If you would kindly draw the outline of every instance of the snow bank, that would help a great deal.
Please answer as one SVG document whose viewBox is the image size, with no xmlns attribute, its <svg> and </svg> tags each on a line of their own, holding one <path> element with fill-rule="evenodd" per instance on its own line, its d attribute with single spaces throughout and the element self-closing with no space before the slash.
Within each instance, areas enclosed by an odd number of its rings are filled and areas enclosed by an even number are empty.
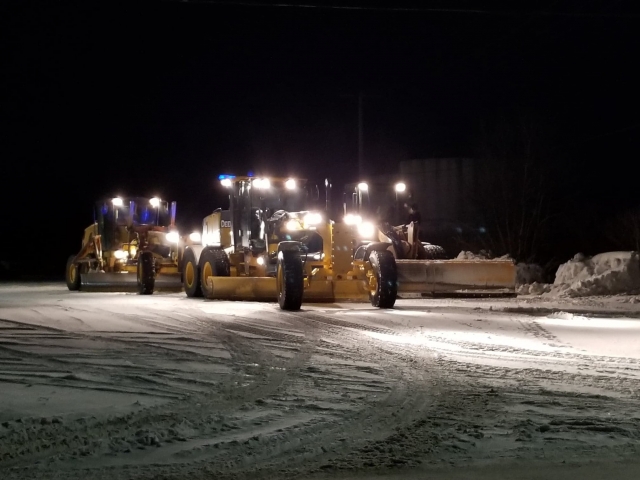
<svg viewBox="0 0 640 480">
<path fill-rule="evenodd" d="M 518 285 L 535 284 L 533 283 L 539 284 L 543 283 L 544 279 L 544 272 L 541 266 L 537 264 L 519 263 L 516 266 L 516 284 Z"/>
<path fill-rule="evenodd" d="M 493 254 L 489 251 L 484 250 L 480 250 L 477 254 L 470 251 L 461 251 L 455 259 L 466 260 L 513 260 L 509 255 L 504 255 L 500 257 L 494 257 Z"/>
<path fill-rule="evenodd" d="M 553 284 L 538 284 L 522 285 L 518 290 L 519 294 L 543 295 L 557 297 L 580 297 L 596 295 L 629 294 L 637 293 L 640 289 L 640 260 L 638 252 L 625 251 L 601 253 L 592 257 L 586 257 L 580 253 L 576 254 L 571 260 L 559 266 Z"/>
</svg>

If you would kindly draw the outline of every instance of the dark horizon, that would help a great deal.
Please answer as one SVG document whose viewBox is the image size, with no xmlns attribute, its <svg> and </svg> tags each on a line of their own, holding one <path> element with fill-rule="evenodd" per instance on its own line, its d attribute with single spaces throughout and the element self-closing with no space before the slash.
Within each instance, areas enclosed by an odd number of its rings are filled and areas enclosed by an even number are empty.
<svg viewBox="0 0 640 480">
<path fill-rule="evenodd" d="M 61 271 L 68 255 L 77 251 L 95 199 L 116 194 L 158 195 L 178 201 L 179 223 L 190 229 L 225 199 L 216 185 L 217 174 L 256 172 L 349 182 L 358 180 L 357 94 L 363 92 L 364 158 L 368 175 L 395 174 L 401 160 L 452 156 L 481 157 L 482 129 L 527 120 L 540 134 L 541 148 L 550 154 L 554 170 L 550 180 L 565 222 L 558 223 L 557 254 L 593 253 L 612 247 L 601 231 L 605 222 L 616 214 L 638 206 L 638 88 L 640 77 L 634 64 L 640 42 L 636 26 L 640 9 L 633 3 L 526 2 L 515 11 L 509 2 L 465 2 L 393 2 L 393 6 L 424 7 L 419 10 L 293 8 L 210 2 L 167 2 L 123 8 L 79 4 L 75 6 L 4 4 L 3 29 L 5 50 L 3 156 L 5 223 L 2 259 L 44 273 Z M 356 5 L 389 6 L 390 2 L 352 2 Z"/>
</svg>

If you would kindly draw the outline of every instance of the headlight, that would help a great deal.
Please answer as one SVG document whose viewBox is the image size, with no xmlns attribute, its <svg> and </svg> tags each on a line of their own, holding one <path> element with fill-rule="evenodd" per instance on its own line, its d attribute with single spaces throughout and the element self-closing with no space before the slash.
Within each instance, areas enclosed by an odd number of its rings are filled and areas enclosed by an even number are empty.
<svg viewBox="0 0 640 480">
<path fill-rule="evenodd" d="M 316 225 L 322 222 L 322 217 L 320 213 L 309 213 L 305 215 L 304 220 L 305 225 Z"/>
<path fill-rule="evenodd" d="M 125 259 L 128 255 L 128 252 L 127 252 L 123 250 L 116 250 L 114 253 L 115 258 L 121 260 Z"/>
<path fill-rule="evenodd" d="M 257 258 L 257 264 L 261 266 L 264 265 L 265 262 L 264 257 L 261 256 Z"/>
<path fill-rule="evenodd" d="M 176 231 L 171 231 L 166 234 L 166 240 L 171 243 L 178 243 L 179 239 L 179 233 Z"/>
<path fill-rule="evenodd" d="M 129 254 L 131 257 L 135 257 L 137 252 L 137 247 L 135 246 L 130 246 L 129 249 Z"/>
<path fill-rule="evenodd" d="M 375 227 L 372 222 L 371 224 L 370 222 L 365 222 L 358 225 L 358 232 L 360 236 L 366 239 L 373 238 L 375 234 Z"/>
<path fill-rule="evenodd" d="M 356 225 L 361 223 L 362 219 L 360 215 L 348 214 L 344 217 L 344 222 L 348 225 Z"/>
<path fill-rule="evenodd" d="M 201 240 L 201 234 L 198 232 L 193 232 L 189 235 L 189 239 L 193 242 L 200 242 Z"/>
<path fill-rule="evenodd" d="M 296 230 L 300 230 L 301 226 L 299 221 L 295 219 L 290 219 L 292 220 L 287 221 L 285 225 L 285 228 L 290 231 Z"/>
<path fill-rule="evenodd" d="M 297 185 L 297 183 L 295 179 L 289 178 L 291 179 L 286 180 L 285 185 L 286 189 L 291 190 L 292 190 L 296 189 Z"/>
</svg>

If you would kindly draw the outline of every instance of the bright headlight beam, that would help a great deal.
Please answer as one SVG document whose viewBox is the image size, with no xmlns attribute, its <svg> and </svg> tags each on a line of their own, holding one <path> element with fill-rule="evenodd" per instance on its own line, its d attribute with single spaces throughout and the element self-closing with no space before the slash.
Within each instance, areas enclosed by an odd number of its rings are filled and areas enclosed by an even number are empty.
<svg viewBox="0 0 640 480">
<path fill-rule="evenodd" d="M 314 212 L 305 215 L 304 219 L 304 223 L 307 225 L 316 225 L 322 222 L 322 218 L 321 214 Z"/>
<path fill-rule="evenodd" d="M 286 180 L 285 185 L 286 189 L 291 190 L 293 190 L 297 188 L 297 183 L 295 179 L 289 178 L 291 179 Z"/>
<path fill-rule="evenodd" d="M 112 203 L 115 207 L 119 207 L 123 205 L 123 201 L 122 198 L 118 197 L 116 197 L 112 199 Z"/>
<path fill-rule="evenodd" d="M 166 238 L 168 242 L 173 243 L 178 243 L 179 239 L 179 233 L 176 231 L 171 231 L 166 234 Z"/>
<path fill-rule="evenodd" d="M 287 221 L 285 225 L 285 228 L 290 231 L 299 230 L 301 229 L 300 224 L 298 220 L 292 219 L 288 221 Z"/>
<path fill-rule="evenodd" d="M 398 182 L 400 183 L 396 183 L 395 187 L 395 191 L 398 193 L 402 193 L 406 191 L 406 184 L 402 182 Z"/>
<path fill-rule="evenodd" d="M 158 207 L 160 204 L 160 200 L 158 197 L 154 197 L 150 199 L 149 203 L 154 207 Z"/>
<path fill-rule="evenodd" d="M 220 180 L 221 185 L 224 187 L 228 187 L 232 186 L 232 180 L 228 178 L 224 178 Z"/>
<path fill-rule="evenodd" d="M 189 239 L 193 242 L 200 242 L 201 240 L 201 234 L 198 232 L 193 231 L 189 236 Z"/>
<path fill-rule="evenodd" d="M 361 223 L 362 219 L 360 215 L 348 214 L 344 217 L 344 222 L 348 225 L 356 225 Z"/>
<path fill-rule="evenodd" d="M 358 190 L 359 190 L 363 192 L 367 192 L 368 190 L 368 184 L 365 182 L 359 182 L 357 186 Z"/>
<path fill-rule="evenodd" d="M 375 234 L 375 226 L 370 222 L 364 222 L 358 225 L 358 232 L 360 236 L 366 239 L 368 239 L 372 238 Z"/>
</svg>

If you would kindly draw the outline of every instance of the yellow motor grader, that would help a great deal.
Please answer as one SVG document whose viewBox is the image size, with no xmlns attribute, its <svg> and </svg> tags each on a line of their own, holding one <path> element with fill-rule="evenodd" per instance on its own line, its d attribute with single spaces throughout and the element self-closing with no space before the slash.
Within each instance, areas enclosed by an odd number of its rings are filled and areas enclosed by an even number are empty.
<svg viewBox="0 0 640 480">
<path fill-rule="evenodd" d="M 85 229 L 80 251 L 68 258 L 66 269 L 66 281 L 68 290 L 114 291 L 135 291 L 147 296 L 157 290 L 178 290 L 182 288 L 179 266 L 179 234 L 175 226 L 176 202 L 169 203 L 158 198 L 133 197 L 128 198 L 117 197 L 96 202 L 94 213 L 95 222 Z"/>
<path fill-rule="evenodd" d="M 440 296 L 475 297 L 480 296 L 511 297 L 516 296 L 516 267 L 514 261 L 506 259 L 481 259 L 475 260 L 449 259 L 442 247 L 420 240 L 420 222 L 411 222 L 406 225 L 393 226 L 370 213 L 372 209 L 368 199 L 383 198 L 382 192 L 370 192 L 370 185 L 366 182 L 345 186 L 343 207 L 347 223 L 358 225 L 366 225 L 366 229 L 369 233 L 369 241 L 361 241 L 354 255 L 354 260 L 366 262 L 372 244 L 379 248 L 382 244 L 394 256 L 397 271 L 398 293 L 399 298 L 406 298 L 414 296 Z M 395 185 L 396 193 L 400 187 L 403 192 L 407 185 L 400 183 Z"/>
<path fill-rule="evenodd" d="M 219 209 L 204 218 L 200 244 L 185 245 L 182 256 L 183 284 L 187 296 L 231 300 L 277 301 L 283 310 L 298 310 L 303 302 L 370 301 L 373 306 L 387 309 L 394 306 L 397 293 L 397 276 L 395 258 L 387 249 L 388 244 L 371 242 L 365 249 L 366 259 L 354 260 L 354 253 L 363 233 L 363 226 L 329 220 L 330 200 L 328 189 L 324 208 L 307 208 L 319 199 L 318 188 L 311 196 L 304 180 L 289 178 L 257 178 L 245 176 L 220 175 L 220 182 L 229 192 L 230 205 L 228 210 Z M 325 186 L 330 189 L 329 182 L 325 180 Z"/>
</svg>

